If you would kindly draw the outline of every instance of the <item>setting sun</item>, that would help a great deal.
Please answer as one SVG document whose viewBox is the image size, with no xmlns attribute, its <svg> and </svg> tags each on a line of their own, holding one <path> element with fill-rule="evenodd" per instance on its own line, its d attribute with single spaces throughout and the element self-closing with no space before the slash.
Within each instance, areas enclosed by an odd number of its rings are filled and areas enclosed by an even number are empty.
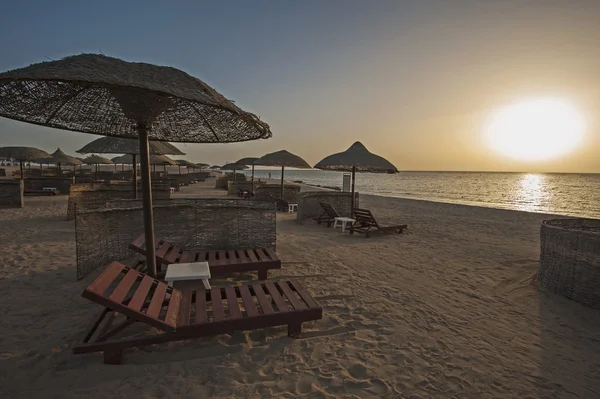
<svg viewBox="0 0 600 399">
<path fill-rule="evenodd" d="M 533 99 L 509 105 L 495 113 L 491 118 L 486 130 L 486 135 L 490 147 L 499 153 L 516 159 L 533 161 L 552 158 L 572 151 L 581 141 L 584 135 L 585 125 L 583 118 L 577 109 L 565 101 L 553 98 Z"/>
</svg>

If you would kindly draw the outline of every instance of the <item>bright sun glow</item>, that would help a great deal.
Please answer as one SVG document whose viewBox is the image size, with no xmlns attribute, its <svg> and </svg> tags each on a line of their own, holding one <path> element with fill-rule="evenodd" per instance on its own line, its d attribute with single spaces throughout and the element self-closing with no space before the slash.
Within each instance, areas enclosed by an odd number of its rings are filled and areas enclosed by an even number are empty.
<svg viewBox="0 0 600 399">
<path fill-rule="evenodd" d="M 584 135 L 585 125 L 583 118 L 577 110 L 567 102 L 558 99 L 548 98 L 539 98 L 508 105 L 493 115 L 486 130 L 487 139 L 492 149 L 504 155 L 517 159 L 533 161 L 551 158 L 570 152 L 580 143 Z"/>
</svg>

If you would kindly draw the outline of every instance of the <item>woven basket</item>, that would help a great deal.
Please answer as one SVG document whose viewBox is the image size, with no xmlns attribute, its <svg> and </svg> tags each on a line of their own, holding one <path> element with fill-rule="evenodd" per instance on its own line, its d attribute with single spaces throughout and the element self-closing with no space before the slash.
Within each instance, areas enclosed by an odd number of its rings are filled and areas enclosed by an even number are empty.
<svg viewBox="0 0 600 399">
<path fill-rule="evenodd" d="M 600 308 L 600 220 L 592 219 L 554 219 L 543 221 L 541 226 L 540 237 L 541 248 L 540 255 L 540 269 L 539 278 L 543 286 L 554 292 L 591 307 Z"/>
</svg>

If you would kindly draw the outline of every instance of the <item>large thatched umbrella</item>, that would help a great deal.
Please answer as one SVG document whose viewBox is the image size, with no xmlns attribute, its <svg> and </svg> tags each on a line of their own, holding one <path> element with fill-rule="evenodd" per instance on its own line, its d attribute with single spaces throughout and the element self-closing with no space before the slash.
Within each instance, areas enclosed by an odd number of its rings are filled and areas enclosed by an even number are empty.
<svg viewBox="0 0 600 399">
<path fill-rule="evenodd" d="M 87 144 L 76 152 L 84 154 L 92 153 L 113 154 L 128 154 L 132 155 L 132 162 L 127 163 L 134 165 L 133 170 L 133 180 L 134 198 L 138 197 L 137 184 L 137 157 L 139 154 L 140 148 L 138 140 L 134 139 L 107 136 L 99 138 Z M 149 140 L 149 148 L 150 154 L 161 155 L 186 155 L 175 146 L 167 142 L 154 141 Z"/>
<path fill-rule="evenodd" d="M 31 165 L 31 161 L 42 158 L 49 158 L 52 156 L 44 151 L 36 148 L 30 147 L 9 146 L 5 147 L 0 147 L 0 157 L 10 158 L 19 161 L 20 165 L 20 177 L 22 181 L 24 177 L 23 168 L 23 162 L 28 161 Z"/>
<path fill-rule="evenodd" d="M 251 180 L 252 190 L 253 195 L 254 193 L 254 170 L 255 164 L 253 163 L 259 159 L 260 158 L 254 157 L 246 157 L 236 161 L 236 164 L 245 165 L 250 165 L 252 169 Z"/>
<path fill-rule="evenodd" d="M 139 138 L 141 164 L 145 230 L 145 243 L 154 243 L 154 237 L 149 150 L 149 140 L 184 142 L 239 142 L 271 137 L 269 126 L 254 115 L 243 111 L 205 83 L 175 68 L 157 66 L 145 63 L 135 63 L 95 54 L 82 54 L 57 61 L 45 62 L 0 74 L 0 116 L 45 126 L 94 134 L 130 138 Z M 151 276 L 156 276 L 155 247 L 149 244 L 147 252 L 147 268 Z"/>
<path fill-rule="evenodd" d="M 114 162 L 107 158 L 99 156 L 100 155 L 92 155 L 83 159 L 83 163 L 87 165 L 95 165 L 96 180 L 98 177 L 98 165 L 101 164 L 114 164 L 112 163 Z"/>
<path fill-rule="evenodd" d="M 290 167 L 299 168 L 310 169 L 311 167 L 305 160 L 300 157 L 285 150 L 275 152 L 271 153 L 265 155 L 254 162 L 254 165 L 271 166 L 281 166 L 281 189 L 280 196 L 283 200 L 284 184 L 284 169 L 286 166 Z"/>
<path fill-rule="evenodd" d="M 382 157 L 369 152 L 363 144 L 357 141 L 345 151 L 333 154 L 326 157 L 314 166 L 314 168 L 327 170 L 348 171 L 352 171 L 352 187 L 351 211 L 353 215 L 355 197 L 355 172 L 392 173 L 397 173 L 398 171 L 394 165 Z"/>
</svg>

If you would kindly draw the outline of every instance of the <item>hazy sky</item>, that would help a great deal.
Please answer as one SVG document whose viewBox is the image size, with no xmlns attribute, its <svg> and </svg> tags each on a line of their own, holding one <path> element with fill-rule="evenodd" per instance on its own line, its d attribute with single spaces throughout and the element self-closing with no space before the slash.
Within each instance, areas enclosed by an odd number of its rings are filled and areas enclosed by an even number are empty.
<svg viewBox="0 0 600 399">
<path fill-rule="evenodd" d="M 22 1 L 4 2 L 0 16 L 0 70 L 14 69 L 36 62 L 84 52 L 99 52 L 128 60 L 175 66 L 205 81 L 241 107 L 257 114 L 272 127 L 273 139 L 235 144 L 177 144 L 191 161 L 223 164 L 247 156 L 257 156 L 285 148 L 314 164 L 325 156 L 345 149 L 360 139 L 370 150 L 389 159 L 401 170 L 519 170 L 600 172 L 600 0 L 563 0 L 456 0 L 382 1 L 378 0 L 226 1 Z M 587 134 L 578 150 L 559 159 L 535 163 L 513 161 L 489 151 L 481 139 L 488 113 L 516 100 L 536 96 L 556 96 L 574 103 L 587 120 Z M 53 152 L 57 146 L 70 154 L 98 136 L 44 128 L 0 118 L 0 145 L 31 145 Z"/>
</svg>

